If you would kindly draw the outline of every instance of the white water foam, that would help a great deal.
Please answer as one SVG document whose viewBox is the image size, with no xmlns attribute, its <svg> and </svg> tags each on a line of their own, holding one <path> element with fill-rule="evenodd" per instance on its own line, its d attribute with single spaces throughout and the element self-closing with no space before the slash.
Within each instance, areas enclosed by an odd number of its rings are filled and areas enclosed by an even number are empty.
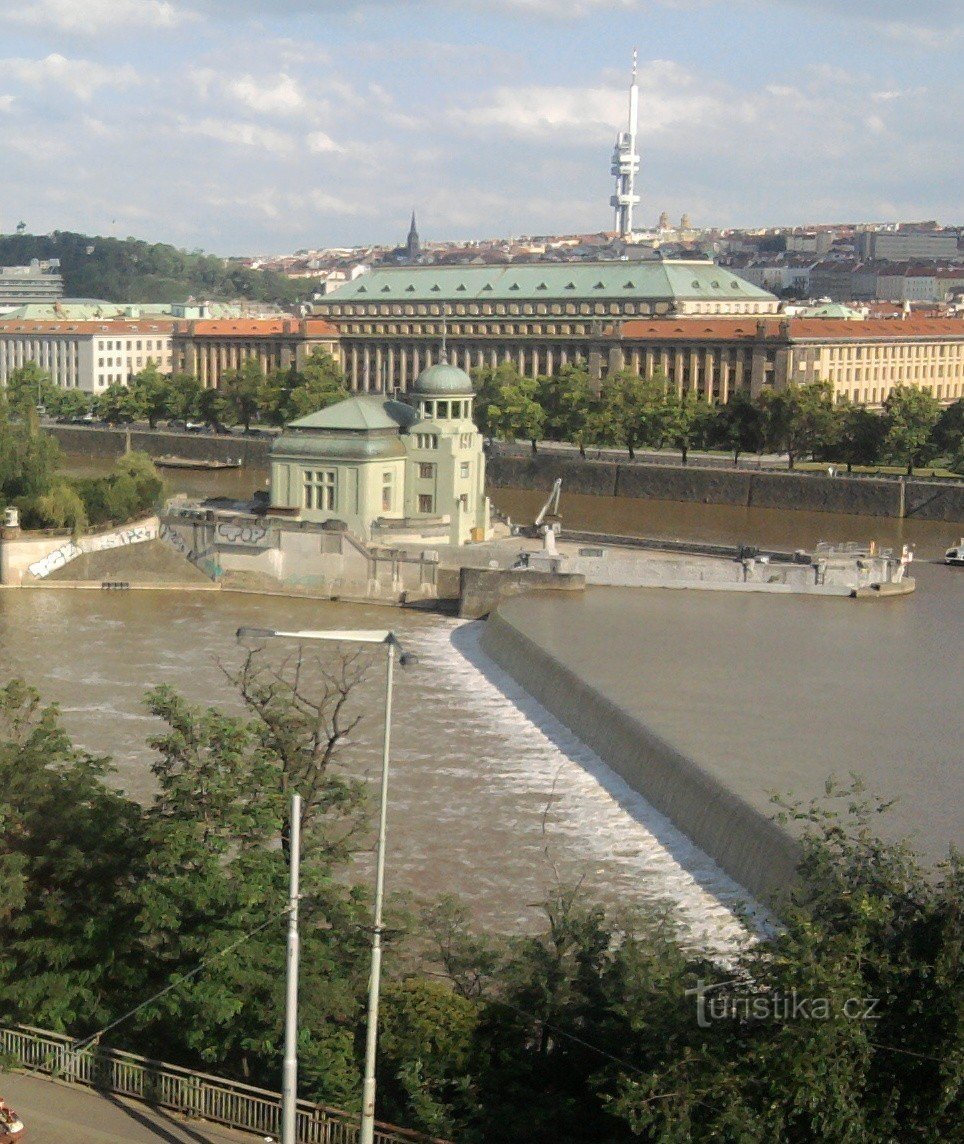
<svg viewBox="0 0 964 1144">
<path fill-rule="evenodd" d="M 545 796 L 547 844 L 564 843 L 566 851 L 587 854 L 587 881 L 616 881 L 620 894 L 634 904 L 670 906 L 686 942 L 712 955 L 725 957 L 750 941 L 752 930 L 767 926 L 766 913 L 702 851 L 484 653 L 479 643 L 482 624 L 462 621 L 435 625 L 417 636 L 419 656 L 433 669 L 433 688 L 447 693 L 464 735 L 467 721 L 483 727 L 473 768 L 498 771 L 499 786 Z M 751 929 L 742 920 L 749 915 Z"/>
</svg>

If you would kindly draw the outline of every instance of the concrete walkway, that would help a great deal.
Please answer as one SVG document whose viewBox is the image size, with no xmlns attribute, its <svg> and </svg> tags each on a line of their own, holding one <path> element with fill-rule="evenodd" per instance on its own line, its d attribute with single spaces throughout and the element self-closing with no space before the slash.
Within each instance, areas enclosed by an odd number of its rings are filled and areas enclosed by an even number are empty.
<svg viewBox="0 0 964 1144">
<path fill-rule="evenodd" d="M 22 1119 L 25 1126 L 24 1144 L 155 1144 L 160 1141 L 169 1144 L 224 1144 L 237 1141 L 251 1144 L 264 1138 L 254 1134 L 243 1133 L 198 1121 L 186 1121 L 172 1113 L 153 1109 L 139 1102 L 100 1094 L 86 1088 L 61 1084 L 42 1077 L 0 1071 L 0 1094 Z"/>
</svg>

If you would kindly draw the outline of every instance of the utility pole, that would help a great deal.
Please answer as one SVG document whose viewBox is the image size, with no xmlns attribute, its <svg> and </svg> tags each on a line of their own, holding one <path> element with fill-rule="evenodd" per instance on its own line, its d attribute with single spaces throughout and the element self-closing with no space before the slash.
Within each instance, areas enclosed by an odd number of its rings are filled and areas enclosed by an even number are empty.
<svg viewBox="0 0 964 1144">
<path fill-rule="evenodd" d="M 297 1144 L 297 1077 L 298 979 L 300 938 L 298 917 L 299 899 L 300 832 L 301 798 L 296 792 L 291 799 L 289 831 L 289 885 L 284 1050 L 283 1064 L 281 1144 Z"/>
<path fill-rule="evenodd" d="M 381 966 L 381 946 L 387 823 L 388 788 L 395 640 L 386 641 L 386 689 L 378 839 L 377 851 L 371 966 L 369 989 L 362 1113 L 359 1144 L 373 1144 L 376 1085 L 375 1075 Z"/>
</svg>

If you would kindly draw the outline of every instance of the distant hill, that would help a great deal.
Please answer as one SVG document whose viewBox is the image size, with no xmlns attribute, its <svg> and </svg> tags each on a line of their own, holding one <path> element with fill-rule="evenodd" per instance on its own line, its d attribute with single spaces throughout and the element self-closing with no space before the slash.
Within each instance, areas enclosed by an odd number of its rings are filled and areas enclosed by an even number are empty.
<svg viewBox="0 0 964 1144">
<path fill-rule="evenodd" d="M 275 272 L 247 269 L 235 261 L 179 249 L 167 244 L 152 244 L 134 238 L 118 239 L 56 231 L 48 235 L 0 235 L 0 265 L 27 265 L 31 259 L 59 259 L 67 297 L 87 297 L 119 302 L 155 302 L 197 300 L 226 300 L 238 298 L 289 305 L 303 298 L 311 287 L 302 282 L 294 282 Z"/>
</svg>

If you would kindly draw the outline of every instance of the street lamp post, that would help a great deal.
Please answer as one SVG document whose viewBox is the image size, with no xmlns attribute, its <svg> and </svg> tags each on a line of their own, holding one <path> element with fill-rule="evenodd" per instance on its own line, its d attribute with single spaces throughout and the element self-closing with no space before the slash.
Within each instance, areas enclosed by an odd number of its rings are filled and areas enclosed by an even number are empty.
<svg viewBox="0 0 964 1144">
<path fill-rule="evenodd" d="M 362 1108 L 359 1144 L 373 1144 L 376 1085 L 375 1072 L 380 988 L 389 766 L 395 653 L 403 666 L 418 662 L 412 653 L 402 653 L 398 639 L 392 631 L 312 630 L 290 631 L 242 627 L 237 630 L 237 639 L 285 638 L 302 641 L 313 640 L 384 645 L 386 652 L 386 688 L 374 904 Z M 291 1137 L 282 1136 L 282 1144 L 296 1144 L 294 1133 L 295 1088 L 296 1084 L 297 916 L 295 911 L 294 966 L 289 927 L 289 984 L 286 1007 L 286 1028 L 283 1095 L 288 1092 L 290 1083 Z M 288 1123 L 283 1102 L 282 1122 L 284 1130 Z"/>
</svg>

